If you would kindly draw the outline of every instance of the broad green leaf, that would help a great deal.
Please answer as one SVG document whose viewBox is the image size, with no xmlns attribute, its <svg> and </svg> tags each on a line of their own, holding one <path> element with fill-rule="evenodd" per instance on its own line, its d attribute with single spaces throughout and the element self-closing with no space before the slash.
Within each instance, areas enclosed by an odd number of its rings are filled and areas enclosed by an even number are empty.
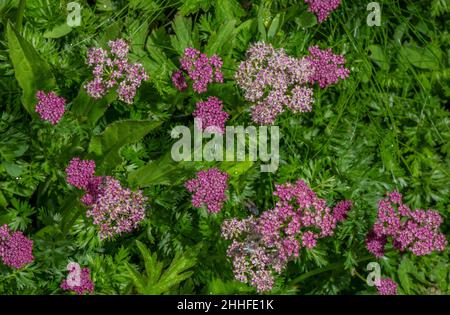
<svg viewBox="0 0 450 315">
<path fill-rule="evenodd" d="M 381 69 L 385 70 L 389 70 L 389 63 L 384 53 L 382 48 L 378 45 L 370 45 L 369 48 L 370 53 L 369 58 L 375 62 Z"/>
<path fill-rule="evenodd" d="M 9 54 L 14 68 L 15 76 L 23 92 L 22 102 L 25 108 L 32 116 L 37 117 L 34 109 L 37 102 L 35 95 L 38 90 L 50 91 L 56 89 L 56 81 L 48 65 L 38 54 L 32 45 L 25 40 L 14 28 L 9 21 L 6 28 L 6 37 L 8 41 Z"/>
<path fill-rule="evenodd" d="M 157 160 L 153 161 L 146 165 L 129 174 L 128 180 L 130 184 L 134 187 L 146 187 L 154 185 L 169 185 L 177 183 L 183 179 L 183 175 L 187 173 L 187 172 L 184 168 L 185 163 L 181 162 L 176 162 L 172 159 L 170 151 Z"/>
<path fill-rule="evenodd" d="M 221 163 L 222 167 L 221 168 L 226 172 L 233 177 L 238 177 L 246 172 L 253 166 L 253 162 L 252 161 L 232 162 L 227 162 L 225 161 Z"/>
<path fill-rule="evenodd" d="M 296 21 L 300 26 L 304 28 L 308 28 L 313 26 L 317 24 L 317 19 L 316 15 L 310 12 L 305 11 L 300 15 Z"/>
<path fill-rule="evenodd" d="M 121 159 L 118 151 L 125 145 L 137 142 L 152 130 L 160 126 L 161 122 L 157 121 L 139 120 L 124 120 L 122 121 L 117 121 L 107 126 L 101 134 L 92 137 L 89 146 L 88 152 L 93 154 L 95 159 L 99 164 L 99 169 L 106 170 L 114 167 L 119 163 Z"/>
<path fill-rule="evenodd" d="M 190 47 L 194 47 L 194 43 L 192 39 L 192 24 L 191 20 L 180 15 L 177 15 L 174 20 L 172 25 L 175 33 L 175 35 L 171 35 L 171 39 L 172 45 L 179 54 L 183 54 L 185 48 Z"/>
<path fill-rule="evenodd" d="M 44 35 L 45 38 L 59 38 L 64 36 L 68 34 L 72 31 L 72 27 L 70 27 L 65 21 L 64 23 L 56 26 L 51 30 L 45 32 Z"/>
<path fill-rule="evenodd" d="M 440 70 L 440 61 L 442 57 L 442 52 L 439 48 L 429 45 L 423 48 L 416 46 L 403 46 L 400 50 L 400 57 L 405 59 L 409 62 L 414 66 L 421 69 L 428 70 Z"/>
<path fill-rule="evenodd" d="M 224 25 L 219 29 L 218 33 L 213 33 L 210 38 L 207 45 L 206 50 L 206 54 L 211 55 L 220 53 L 223 57 L 225 47 L 229 51 L 233 47 L 232 42 L 235 36 L 235 27 L 236 20 L 230 20 Z"/>
<path fill-rule="evenodd" d="M 268 39 L 270 39 L 274 38 L 278 31 L 281 27 L 282 23 L 280 14 L 277 14 L 273 20 L 272 21 L 268 31 L 267 34 Z"/>
<path fill-rule="evenodd" d="M 80 122 L 89 124 L 92 127 L 96 125 L 97 121 L 101 118 L 111 102 L 116 98 L 116 92 L 111 92 L 101 99 L 97 100 L 89 96 L 86 91 L 83 83 L 80 88 L 77 97 L 73 100 L 72 107 L 72 111 L 78 118 Z"/>
</svg>

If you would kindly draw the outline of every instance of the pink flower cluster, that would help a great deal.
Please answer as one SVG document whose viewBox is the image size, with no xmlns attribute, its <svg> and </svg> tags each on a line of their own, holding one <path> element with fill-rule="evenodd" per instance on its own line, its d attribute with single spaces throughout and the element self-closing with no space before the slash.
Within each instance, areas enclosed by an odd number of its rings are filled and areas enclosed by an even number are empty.
<svg viewBox="0 0 450 315">
<path fill-rule="evenodd" d="M 228 181 L 229 175 L 225 172 L 223 172 L 216 168 L 212 168 L 207 170 L 198 171 L 196 178 L 186 181 L 185 186 L 189 192 L 193 193 L 192 200 L 192 205 L 197 208 L 206 207 L 209 213 L 218 213 L 222 208 L 224 202 L 228 199 L 225 193 L 228 188 L 227 179 Z"/>
<path fill-rule="evenodd" d="M 298 180 L 295 185 L 288 183 L 281 185 L 277 185 L 274 193 L 279 199 L 274 208 L 265 212 L 258 218 L 250 217 L 240 221 L 235 219 L 223 221 L 222 230 L 222 236 L 226 239 L 232 239 L 233 243 L 228 247 L 227 255 L 232 258 L 235 276 L 237 280 L 250 284 L 256 287 L 258 291 L 266 291 L 271 289 L 274 283 L 273 272 L 280 273 L 291 259 L 298 256 L 301 248 L 310 249 L 316 247 L 318 239 L 333 235 L 336 224 L 350 208 L 352 204 L 348 201 L 335 207 L 339 212 L 336 216 L 327 205 L 325 200 L 317 197 L 304 181 Z"/>
<path fill-rule="evenodd" d="M 79 265 L 77 263 L 73 263 L 70 268 L 68 277 L 72 277 L 72 274 L 78 270 L 80 271 L 80 284 L 73 284 L 73 278 L 71 282 L 67 279 L 63 280 L 60 286 L 63 290 L 69 291 L 73 291 L 79 295 L 83 295 L 85 293 L 93 293 L 94 289 L 94 285 L 92 281 L 90 276 L 90 272 L 89 268 L 84 268 L 80 269 Z"/>
<path fill-rule="evenodd" d="M 375 285 L 378 291 L 379 295 L 396 295 L 397 293 L 397 285 L 392 279 L 388 278 L 383 278 L 385 279 L 380 279 L 379 283 Z"/>
<path fill-rule="evenodd" d="M 312 110 L 313 96 L 313 90 L 305 86 L 313 72 L 310 62 L 305 58 L 298 59 L 293 57 L 288 56 L 282 48 L 276 50 L 269 44 L 262 42 L 258 42 L 251 45 L 246 54 L 246 60 L 241 63 L 235 75 L 236 82 L 244 91 L 244 96 L 247 100 L 256 104 L 251 108 L 253 121 L 259 124 L 272 124 L 276 119 L 278 115 L 285 111 L 285 106 L 295 113 L 302 112 L 308 112 Z"/>
<path fill-rule="evenodd" d="M 54 92 L 50 92 L 46 94 L 44 91 L 38 91 L 36 94 L 36 98 L 39 100 L 34 110 L 40 115 L 41 119 L 49 121 L 50 123 L 54 125 L 58 123 L 62 117 L 65 111 L 65 107 L 66 101 L 64 98 L 57 96 Z"/>
<path fill-rule="evenodd" d="M 343 80 L 347 78 L 350 73 L 349 69 L 348 69 L 343 66 L 346 61 L 344 56 L 340 55 L 335 55 L 330 48 L 322 50 L 317 46 L 309 47 L 310 56 L 305 57 L 310 63 L 313 69 L 314 69 L 313 73 L 309 78 L 310 83 L 318 82 L 320 87 L 323 88 L 336 83 L 341 79 Z"/>
<path fill-rule="evenodd" d="M 94 177 L 95 169 L 96 166 L 94 161 L 90 160 L 81 160 L 77 156 L 70 161 L 68 166 L 66 169 L 67 179 L 66 179 L 68 183 L 80 189 L 86 189 Z"/>
<path fill-rule="evenodd" d="M 68 182 L 76 187 L 84 190 L 85 194 L 81 200 L 84 204 L 91 207 L 87 212 L 87 216 L 93 218 L 93 223 L 100 227 L 99 237 L 103 239 L 131 231 L 136 228 L 145 217 L 145 205 L 147 198 L 143 195 L 141 191 L 135 192 L 121 186 L 119 181 L 109 176 L 100 177 L 94 176 L 95 168 L 95 162 L 88 160 L 81 160 L 78 158 L 73 158 L 66 169 L 67 177 Z"/>
<path fill-rule="evenodd" d="M 223 134 L 225 131 L 225 124 L 229 117 L 229 114 L 223 110 L 222 105 L 222 101 L 216 97 L 210 96 L 207 101 L 201 102 L 196 103 L 196 109 L 193 113 L 193 117 L 201 120 L 201 125 L 203 130 L 208 129 L 212 132 L 211 127 L 215 131 L 219 132 Z"/>
<path fill-rule="evenodd" d="M 20 231 L 12 232 L 6 224 L 0 227 L 0 257 L 3 263 L 8 266 L 18 269 L 34 261 L 34 257 L 32 253 L 33 241 L 29 239 L 25 236 Z"/>
<path fill-rule="evenodd" d="M 328 17 L 330 13 L 336 9 L 340 4 L 342 0 L 305 0 L 303 1 L 309 5 L 308 11 L 311 12 L 315 13 L 317 17 L 319 22 L 323 21 Z"/>
<path fill-rule="evenodd" d="M 442 223 L 442 218 L 438 212 L 434 210 L 422 210 L 420 209 L 412 210 L 402 202 L 402 195 L 396 191 L 388 193 L 386 198 L 379 201 L 378 210 L 378 215 L 375 223 L 366 240 L 367 249 L 377 257 L 383 256 L 385 247 L 390 238 L 394 248 L 404 251 L 408 250 L 418 256 L 429 254 L 434 251 L 443 251 L 447 245 L 447 241 L 445 235 L 439 232 L 439 228 Z"/>
<path fill-rule="evenodd" d="M 198 93 L 203 93 L 207 91 L 208 84 L 215 83 L 223 83 L 223 76 L 221 69 L 223 63 L 220 57 L 216 55 L 210 57 L 194 48 L 188 48 L 185 49 L 183 57 L 180 60 L 181 66 L 181 70 L 176 71 L 172 76 L 172 80 L 176 88 L 181 91 L 185 90 L 188 86 L 186 82 L 186 78 L 182 70 L 188 74 L 187 75 L 193 82 L 193 90 Z"/>
<path fill-rule="evenodd" d="M 145 71 L 144 67 L 139 63 L 130 64 L 128 60 L 129 44 L 122 39 L 113 41 L 109 41 L 110 52 L 101 48 L 90 48 L 87 54 L 88 58 L 87 62 L 90 67 L 93 67 L 93 73 L 94 79 L 88 82 L 85 86 L 88 94 L 95 99 L 99 99 L 106 95 L 111 88 L 116 87 L 119 99 L 129 104 L 133 102 L 136 92 L 142 81 L 148 80 L 148 76 Z"/>
<path fill-rule="evenodd" d="M 144 219 L 146 210 L 145 205 L 147 198 L 143 195 L 141 191 L 135 192 L 121 186 L 119 181 L 111 177 L 106 176 L 104 186 L 101 191 L 92 207 L 87 212 L 87 217 L 93 217 L 93 223 L 100 227 L 99 237 L 102 239 L 129 232 L 138 227 L 139 223 Z"/>
</svg>

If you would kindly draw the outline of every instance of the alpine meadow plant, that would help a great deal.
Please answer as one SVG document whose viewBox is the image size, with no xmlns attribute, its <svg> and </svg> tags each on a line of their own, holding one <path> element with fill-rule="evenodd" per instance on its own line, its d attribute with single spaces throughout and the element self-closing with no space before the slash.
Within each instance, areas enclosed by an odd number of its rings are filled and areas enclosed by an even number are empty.
<svg viewBox="0 0 450 315">
<path fill-rule="evenodd" d="M 14 1 L 0 3 L 0 295 L 134 295 L 253 294 L 312 295 L 446 295 L 450 294 L 449 239 L 450 180 L 448 115 L 450 70 L 448 24 L 449 6 L 443 1 L 367 1 L 318 0 L 124 1 Z"/>
<path fill-rule="evenodd" d="M 303 180 L 298 180 L 295 184 L 289 183 L 277 185 L 273 195 L 279 198 L 273 209 L 263 212 L 259 218 L 251 217 L 240 221 L 235 219 L 225 221 L 222 227 L 222 235 L 225 239 L 233 240 L 227 251 L 228 256 L 232 259 L 235 277 L 238 280 L 255 286 L 259 292 L 271 290 L 274 283 L 273 273 L 280 273 L 285 269 L 288 262 L 299 256 L 301 248 L 308 250 L 317 246 L 317 242 L 321 238 L 332 236 L 338 222 L 344 220 L 346 213 L 351 209 L 351 201 L 345 201 L 338 204 L 333 210 L 329 207 L 324 199 L 319 199 Z"/>
<path fill-rule="evenodd" d="M 0 257 L 3 264 L 12 268 L 19 269 L 30 263 L 34 262 L 34 257 L 32 252 L 33 246 L 33 241 L 23 235 L 23 233 L 19 231 L 12 232 L 6 224 L 0 227 Z"/>
<path fill-rule="evenodd" d="M 128 61 L 129 47 L 128 43 L 122 39 L 118 39 L 113 41 L 108 41 L 109 51 L 102 48 L 91 47 L 87 54 L 87 63 L 89 67 L 93 68 L 92 73 L 93 79 L 85 85 L 87 92 L 92 98 L 97 99 L 104 97 L 112 88 L 116 88 L 119 100 L 132 105 L 137 90 L 143 81 L 150 79 L 141 63 L 131 63 Z"/>
</svg>

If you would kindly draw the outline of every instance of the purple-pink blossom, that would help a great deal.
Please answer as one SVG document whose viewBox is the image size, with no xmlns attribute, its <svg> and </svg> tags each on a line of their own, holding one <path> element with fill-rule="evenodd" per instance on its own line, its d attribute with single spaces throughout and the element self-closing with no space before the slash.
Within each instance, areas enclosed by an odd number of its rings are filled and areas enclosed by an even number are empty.
<svg viewBox="0 0 450 315">
<path fill-rule="evenodd" d="M 82 295 L 86 293 L 93 293 L 94 289 L 94 284 L 90 276 L 90 272 L 89 268 L 81 268 L 77 263 L 73 263 L 70 265 L 68 278 L 63 280 L 60 286 L 62 290 L 68 291 L 72 291 L 78 294 L 78 295 Z M 69 277 L 74 277 L 73 274 L 75 272 L 79 272 L 79 280 L 78 278 L 79 283 L 76 283 L 75 279 L 69 279 Z"/>
<path fill-rule="evenodd" d="M 215 82 L 218 83 L 223 83 L 223 76 L 221 69 L 223 63 L 221 58 L 216 55 L 210 57 L 196 49 L 189 47 L 185 49 L 183 57 L 180 59 L 181 69 L 173 73 L 172 80 L 176 88 L 181 91 L 185 90 L 187 86 L 185 74 L 192 80 L 192 86 L 194 91 L 198 93 L 203 93 L 207 91 L 208 85 Z"/>
<path fill-rule="evenodd" d="M 130 232 L 138 226 L 140 222 L 144 219 L 146 210 L 145 205 L 147 198 L 143 195 L 141 191 L 134 192 L 129 189 L 122 187 L 119 181 L 109 176 L 94 176 L 95 170 L 95 162 L 90 160 L 81 160 L 78 158 L 73 158 L 66 170 L 68 182 L 78 188 L 83 189 L 85 193 L 81 199 L 84 204 L 90 208 L 87 212 L 87 216 L 93 218 L 93 223 L 99 227 L 99 237 L 103 239 L 119 235 L 126 232 Z"/>
<path fill-rule="evenodd" d="M 185 76 L 183 74 L 182 70 L 177 70 L 179 71 L 175 71 L 172 76 L 172 81 L 174 85 L 179 91 L 183 91 L 187 89 L 188 87 Z"/>
<path fill-rule="evenodd" d="M 229 117 L 229 114 L 223 110 L 222 101 L 216 97 L 210 96 L 207 101 L 201 102 L 197 102 L 196 109 L 193 113 L 193 117 L 201 120 L 201 125 L 203 130 L 207 129 L 207 127 L 209 131 L 215 131 L 223 134 L 225 131 L 225 124 Z"/>
<path fill-rule="evenodd" d="M 310 83 L 317 82 L 322 89 L 330 85 L 337 83 L 340 79 L 344 80 L 348 77 L 350 73 L 349 69 L 345 68 L 344 65 L 346 61 L 344 56 L 340 55 L 335 55 L 330 48 L 322 50 L 317 46 L 313 46 L 309 48 L 310 55 L 305 58 L 310 62 L 313 72 L 309 79 Z"/>
<path fill-rule="evenodd" d="M 95 170 L 96 164 L 95 166 L 95 161 L 91 160 L 82 160 L 76 156 L 70 161 L 68 166 L 65 171 L 66 171 L 67 178 L 66 179 L 68 183 L 80 189 L 86 189 L 94 177 Z"/>
<path fill-rule="evenodd" d="M 33 246 L 33 241 L 23 235 L 23 233 L 19 231 L 12 232 L 6 224 L 0 227 L 0 257 L 3 263 L 8 266 L 19 269 L 28 264 L 34 261 L 34 257 L 32 252 Z"/>
<path fill-rule="evenodd" d="M 222 225 L 222 235 L 225 239 L 233 240 L 227 251 L 228 256 L 232 259 L 235 278 L 240 281 L 247 283 L 256 287 L 259 292 L 271 290 L 274 282 L 274 273 L 281 273 L 286 267 L 288 262 L 299 256 L 301 248 L 310 249 L 316 247 L 319 239 L 332 235 L 338 221 L 332 211 L 327 205 L 325 200 L 318 198 L 315 192 L 302 180 L 298 180 L 295 184 L 289 183 L 277 185 L 274 194 L 279 199 L 273 209 L 266 211 L 258 218 L 251 216 L 242 220 L 235 219 L 225 220 Z M 340 203 L 339 220 L 350 209 L 351 202 Z"/>
<path fill-rule="evenodd" d="M 257 123 L 263 125 L 272 124 L 281 113 L 288 109 L 295 113 L 312 111 L 313 93 L 312 89 L 306 86 L 310 77 L 313 73 L 313 69 L 306 58 L 296 58 L 288 56 L 283 48 L 275 49 L 269 44 L 262 42 L 258 42 L 251 45 L 246 54 L 246 60 L 240 63 L 239 67 L 235 74 L 235 78 L 238 85 L 244 92 L 245 99 L 253 103 L 251 110 L 252 120 Z"/>
<path fill-rule="evenodd" d="M 145 217 L 146 210 L 145 205 L 147 198 L 143 196 L 142 191 L 134 192 L 127 188 L 123 188 L 118 180 L 108 176 L 103 178 L 101 186 L 97 195 L 86 215 L 93 218 L 93 223 L 98 226 L 100 230 L 99 235 L 101 239 L 109 238 L 123 233 L 130 232 L 136 228 Z"/>
<path fill-rule="evenodd" d="M 50 92 L 46 94 L 44 91 L 38 91 L 36 94 L 36 98 L 39 100 L 34 110 L 40 115 L 41 119 L 48 121 L 54 125 L 58 123 L 62 117 L 65 111 L 65 107 L 66 101 L 64 98 L 57 96 L 54 92 Z"/>
<path fill-rule="evenodd" d="M 228 185 L 227 181 L 230 176 L 225 172 L 223 172 L 216 168 L 211 168 L 211 169 L 199 171 L 196 176 L 196 178 L 186 181 L 185 186 L 188 191 L 192 193 L 192 205 L 198 208 L 205 207 L 211 213 L 218 213 L 222 208 L 224 203 L 227 199 L 226 192 Z"/>
<path fill-rule="evenodd" d="M 99 99 L 106 95 L 108 91 L 115 87 L 118 94 L 118 99 L 129 104 L 133 103 L 134 98 L 137 91 L 142 82 L 148 80 L 148 76 L 142 64 L 138 63 L 130 63 L 128 60 L 129 46 L 127 42 L 122 39 L 107 42 L 111 51 L 100 48 L 90 48 L 87 55 L 88 56 L 87 63 L 92 69 L 93 79 L 85 85 L 88 94 L 95 99 Z"/>
<path fill-rule="evenodd" d="M 341 1 L 342 0 L 304 0 L 305 3 L 309 5 L 308 11 L 311 12 L 315 13 L 317 17 L 319 22 L 321 22 L 325 20 L 330 14 L 333 11 L 340 5 Z"/>
<path fill-rule="evenodd" d="M 390 239 L 393 246 L 401 251 L 409 251 L 418 256 L 427 255 L 434 251 L 443 251 L 448 243 L 445 235 L 439 232 L 440 225 L 442 224 L 442 218 L 438 211 L 432 210 L 423 210 L 421 209 L 411 210 L 407 205 L 403 204 L 402 196 L 399 192 L 395 191 L 391 193 L 388 193 L 386 198 L 379 201 L 377 217 L 372 229 L 368 234 L 366 242 L 368 250 L 377 257 L 381 257 L 384 253 L 385 246 Z"/>
<path fill-rule="evenodd" d="M 377 289 L 379 295 L 397 295 L 397 283 L 395 283 L 392 279 L 388 278 L 382 278 L 384 279 L 380 279 L 379 283 L 375 285 Z"/>
<path fill-rule="evenodd" d="M 334 208 L 333 209 L 333 214 L 334 218 L 338 221 L 342 221 L 346 219 L 348 211 L 352 208 L 352 201 L 350 200 L 343 200 L 336 204 Z"/>
</svg>

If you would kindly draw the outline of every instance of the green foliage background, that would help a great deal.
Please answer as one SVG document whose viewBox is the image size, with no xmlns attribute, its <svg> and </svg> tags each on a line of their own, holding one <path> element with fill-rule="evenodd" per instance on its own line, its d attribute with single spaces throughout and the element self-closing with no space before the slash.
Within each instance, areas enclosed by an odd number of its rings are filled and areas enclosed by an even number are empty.
<svg viewBox="0 0 450 315">
<path fill-rule="evenodd" d="M 274 206 L 274 184 L 303 178 L 322 197 L 330 200 L 352 199 L 355 205 L 347 220 L 339 226 L 335 236 L 322 240 L 314 250 L 304 251 L 277 280 L 273 294 L 371 294 L 376 291 L 364 283 L 366 263 L 377 260 L 365 250 L 364 239 L 376 216 L 377 201 L 392 189 L 398 189 L 411 207 L 438 209 L 444 218 L 442 233 L 449 234 L 450 138 L 448 107 L 450 100 L 450 1 L 381 0 L 382 26 L 369 27 L 366 23 L 368 1 L 344 1 L 325 22 L 318 24 L 302 0 L 216 0 L 120 0 L 76 1 L 82 5 L 82 26 L 71 28 L 66 25 L 68 1 L 28 0 L 23 12 L 19 0 L 2 0 L 0 5 L 0 222 L 33 238 L 35 263 L 15 271 L 0 264 L 0 294 L 61 294 L 60 286 L 69 259 L 91 268 L 96 294 L 177 294 L 196 293 L 217 294 L 254 293 L 254 289 L 233 280 L 231 265 L 226 256 L 227 243 L 220 236 L 220 224 L 225 218 L 249 216 L 245 203 L 251 199 L 261 212 Z M 316 91 L 313 112 L 299 115 L 284 114 L 275 122 L 281 128 L 280 167 L 276 173 L 260 173 L 259 163 L 219 163 L 231 174 L 229 199 L 223 211 L 215 216 L 194 208 L 182 183 L 197 171 L 214 163 L 175 163 L 170 159 L 171 129 L 177 125 L 191 125 L 195 102 L 211 94 L 222 99 L 234 125 L 250 125 L 248 106 L 232 78 L 250 43 L 263 39 L 295 56 L 305 55 L 309 46 L 333 47 L 334 53 L 346 55 L 350 78 L 325 90 Z M 126 186 L 142 189 L 149 200 L 148 217 L 136 232 L 110 241 L 99 241 L 96 230 L 79 201 L 80 193 L 66 183 L 64 169 L 73 156 L 95 159 L 98 175 L 114 175 Z M 131 43 L 131 59 L 143 64 L 151 79 L 140 87 L 134 104 L 130 107 L 110 95 L 99 101 L 91 100 L 81 87 L 90 75 L 84 61 L 88 47 L 106 45 L 107 40 L 123 38 Z M 449 249 L 422 257 L 390 251 L 380 262 L 383 276 L 391 277 L 398 283 L 400 294 L 450 294 Z M 172 85 L 170 75 L 179 65 L 178 58 L 189 45 L 210 54 L 218 53 L 224 61 L 225 84 L 213 86 L 201 97 L 190 92 L 178 93 Z M 70 101 L 66 114 L 58 125 L 52 126 L 39 120 L 34 113 L 34 95 L 37 89 L 53 89 Z"/>
</svg>

